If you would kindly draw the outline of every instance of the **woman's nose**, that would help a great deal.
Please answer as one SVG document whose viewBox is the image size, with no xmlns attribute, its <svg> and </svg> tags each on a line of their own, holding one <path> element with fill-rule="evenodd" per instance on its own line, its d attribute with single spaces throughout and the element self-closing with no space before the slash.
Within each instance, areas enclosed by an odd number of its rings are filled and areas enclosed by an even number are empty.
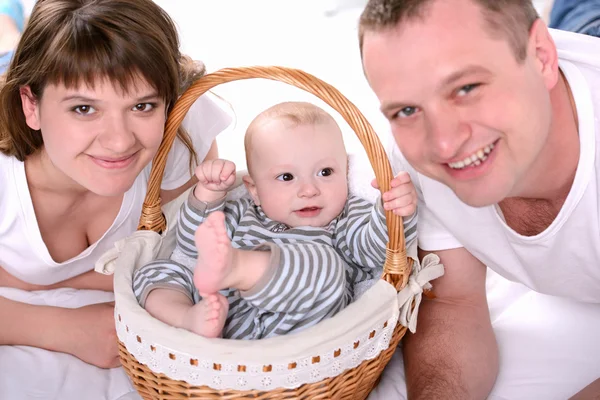
<svg viewBox="0 0 600 400">
<path fill-rule="evenodd" d="M 99 139 L 100 139 L 101 146 L 115 154 L 124 154 L 135 145 L 136 141 L 135 135 L 131 129 L 124 115 L 116 115 L 107 117 L 106 116 L 104 130 Z"/>
</svg>

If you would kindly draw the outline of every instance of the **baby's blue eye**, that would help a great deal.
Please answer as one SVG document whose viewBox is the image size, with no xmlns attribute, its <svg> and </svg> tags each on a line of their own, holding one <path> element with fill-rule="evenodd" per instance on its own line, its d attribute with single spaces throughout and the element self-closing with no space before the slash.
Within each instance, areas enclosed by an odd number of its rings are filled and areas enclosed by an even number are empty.
<svg viewBox="0 0 600 400">
<path fill-rule="evenodd" d="M 320 171 L 319 170 L 318 176 L 322 176 L 325 177 L 332 175 L 333 171 L 333 169 L 331 168 L 325 168 Z"/>
<path fill-rule="evenodd" d="M 280 175 L 275 179 L 282 181 L 291 181 L 295 178 L 294 177 L 292 174 L 288 173 L 284 173 Z"/>
</svg>

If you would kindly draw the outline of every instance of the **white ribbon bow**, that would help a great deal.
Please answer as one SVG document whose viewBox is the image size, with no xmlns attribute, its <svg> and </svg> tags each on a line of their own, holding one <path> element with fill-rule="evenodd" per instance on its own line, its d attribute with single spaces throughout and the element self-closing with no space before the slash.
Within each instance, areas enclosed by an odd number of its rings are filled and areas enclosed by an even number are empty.
<svg viewBox="0 0 600 400">
<path fill-rule="evenodd" d="M 440 263 L 440 259 L 437 255 L 430 253 L 424 257 L 422 263 L 415 261 L 411 275 L 405 288 L 398 293 L 398 299 L 400 310 L 399 322 L 413 333 L 416 331 L 418 312 L 422 297 L 423 289 L 431 289 L 432 285 L 429 282 L 444 275 L 444 266 Z M 414 299 L 414 309 L 412 305 Z"/>
</svg>

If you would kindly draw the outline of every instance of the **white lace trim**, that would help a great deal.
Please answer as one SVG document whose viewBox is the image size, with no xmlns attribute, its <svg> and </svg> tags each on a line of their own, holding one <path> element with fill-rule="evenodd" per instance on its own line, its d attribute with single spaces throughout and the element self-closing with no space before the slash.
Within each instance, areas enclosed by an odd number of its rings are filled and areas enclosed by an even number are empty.
<svg viewBox="0 0 600 400">
<path fill-rule="evenodd" d="M 384 326 L 372 327 L 359 334 L 354 341 L 342 343 L 329 351 L 318 354 L 311 354 L 282 363 L 280 354 L 278 364 L 269 364 L 269 360 L 265 359 L 262 365 L 246 363 L 242 360 L 235 364 L 223 363 L 216 359 L 204 359 L 169 348 L 157 343 L 149 343 L 137 334 L 134 327 L 128 326 L 124 314 L 115 308 L 116 326 L 119 340 L 123 342 L 130 353 L 141 363 L 146 365 L 156 373 L 162 373 L 175 380 L 181 380 L 195 386 L 208 386 L 217 390 L 272 390 L 278 388 L 296 388 L 304 384 L 318 382 L 324 379 L 335 377 L 347 370 L 358 366 L 365 360 L 373 359 L 389 347 L 390 341 L 397 322 L 397 316 L 390 318 Z"/>
</svg>

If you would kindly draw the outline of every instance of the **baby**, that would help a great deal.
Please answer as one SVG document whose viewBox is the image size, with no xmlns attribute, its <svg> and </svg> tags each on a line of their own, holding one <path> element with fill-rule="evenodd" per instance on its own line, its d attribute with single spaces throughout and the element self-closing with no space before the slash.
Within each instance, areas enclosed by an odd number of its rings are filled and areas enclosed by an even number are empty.
<svg viewBox="0 0 600 400">
<path fill-rule="evenodd" d="M 380 277 L 388 238 L 384 209 L 390 209 L 403 217 L 407 245 L 416 238 L 416 193 L 407 173 L 400 173 L 392 182 L 392 189 L 373 205 L 362 199 L 348 195 L 348 160 L 340 128 L 329 114 L 313 104 L 300 102 L 285 102 L 267 109 L 252 121 L 245 136 L 245 148 L 249 175 L 242 177 L 250 196 L 228 201 L 226 195 L 236 180 L 236 167 L 231 161 L 217 160 L 204 161 L 196 170 L 198 183 L 181 209 L 177 229 L 177 245 L 170 260 L 153 262 L 137 270 L 134 275 L 134 291 L 140 304 L 153 316 L 173 326 L 180 327 L 204 336 L 243 339 L 266 338 L 304 329 L 336 314 L 353 300 L 355 284 Z"/>
</svg>

